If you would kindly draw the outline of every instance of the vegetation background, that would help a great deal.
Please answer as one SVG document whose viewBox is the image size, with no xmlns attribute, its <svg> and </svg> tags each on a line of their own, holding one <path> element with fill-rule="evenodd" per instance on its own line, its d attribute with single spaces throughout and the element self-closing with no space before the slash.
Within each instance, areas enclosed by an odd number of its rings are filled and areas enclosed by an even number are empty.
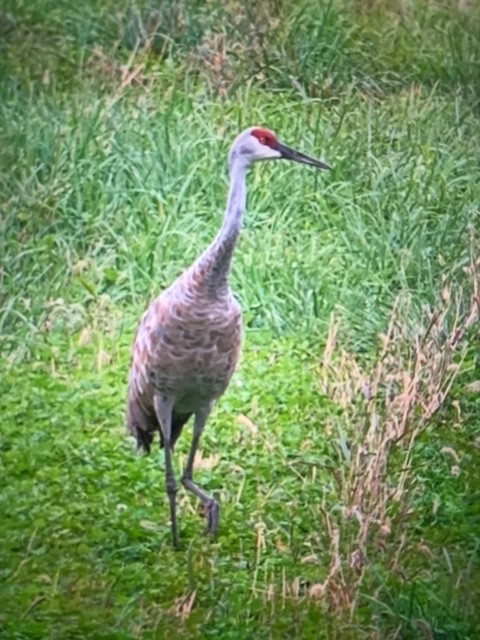
<svg viewBox="0 0 480 640">
<path fill-rule="evenodd" d="M 474 639 L 479 637 L 480 473 L 480 386 L 478 317 L 480 164 L 480 7 L 474 0 L 265 0 L 249 1 L 2 0 L 0 12 L 0 253 L 1 405 L 0 637 L 12 639 L 137 638 L 220 638 L 227 640 L 282 638 L 377 638 Z M 204 433 L 196 476 L 222 500 L 221 526 L 217 541 L 205 539 L 194 498 L 179 492 L 182 551 L 171 550 L 161 454 L 138 458 L 123 431 L 123 409 L 131 339 L 143 307 L 202 251 L 220 224 L 226 189 L 226 152 L 237 131 L 255 123 L 272 127 L 285 142 L 334 165 L 329 175 L 286 164 L 265 164 L 250 171 L 248 210 L 231 280 L 245 313 L 246 332 L 242 364 Z M 184 463 L 189 440 L 185 433 L 176 451 L 176 465 Z"/>
</svg>

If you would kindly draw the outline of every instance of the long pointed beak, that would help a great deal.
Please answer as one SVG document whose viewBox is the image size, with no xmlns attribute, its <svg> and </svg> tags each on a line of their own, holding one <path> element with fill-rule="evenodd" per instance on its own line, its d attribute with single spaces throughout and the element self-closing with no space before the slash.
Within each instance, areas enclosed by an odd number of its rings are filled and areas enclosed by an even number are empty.
<svg viewBox="0 0 480 640">
<path fill-rule="evenodd" d="M 281 154 L 281 159 L 286 159 L 305 164 L 316 167 L 323 170 L 327 170 L 332 168 L 329 164 L 315 159 L 308 156 L 302 153 L 290 148 L 278 142 L 277 149 Z"/>
</svg>

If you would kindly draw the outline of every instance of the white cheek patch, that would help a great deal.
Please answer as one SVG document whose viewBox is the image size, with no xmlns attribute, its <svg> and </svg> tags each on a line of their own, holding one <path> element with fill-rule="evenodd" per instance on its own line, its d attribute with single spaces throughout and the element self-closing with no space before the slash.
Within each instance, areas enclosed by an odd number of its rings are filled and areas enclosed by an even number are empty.
<svg viewBox="0 0 480 640">
<path fill-rule="evenodd" d="M 255 139 L 256 142 L 255 147 L 255 159 L 261 159 L 280 158 L 281 154 L 279 151 L 261 143 Z"/>
<path fill-rule="evenodd" d="M 265 145 L 262 145 L 263 149 L 263 157 L 275 158 L 279 158 L 281 157 L 281 153 L 277 150 L 272 148 Z"/>
</svg>

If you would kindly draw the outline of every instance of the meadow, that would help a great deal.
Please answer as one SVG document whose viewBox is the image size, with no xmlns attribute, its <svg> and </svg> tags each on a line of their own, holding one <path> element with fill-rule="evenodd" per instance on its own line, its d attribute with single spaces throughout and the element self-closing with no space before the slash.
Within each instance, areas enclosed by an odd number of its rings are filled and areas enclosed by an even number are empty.
<svg viewBox="0 0 480 640">
<path fill-rule="evenodd" d="M 473 0 L 260 0 L 256 2 L 87 0 L 76 5 L 64 0 L 3 0 L 0 9 L 0 345 L 2 360 L 0 382 L 0 638 L 12 639 L 141 638 L 474 640 L 480 636 L 480 374 L 478 321 L 480 293 L 480 9 Z M 230 281 L 244 312 L 245 332 L 242 361 L 225 396 L 219 401 L 202 438 L 195 478 L 221 501 L 218 538 L 205 538 L 197 500 L 182 490 L 178 493 L 181 550 L 171 548 L 162 451 L 140 457 L 125 432 L 123 416 L 130 348 L 137 321 L 148 302 L 203 251 L 221 223 L 228 182 L 226 155 L 237 132 L 253 124 L 271 127 L 284 143 L 330 163 L 334 169 L 323 173 L 287 163 L 264 163 L 249 170 L 247 211 Z M 191 431 L 187 428 L 175 449 L 176 474 L 186 461 Z"/>
</svg>

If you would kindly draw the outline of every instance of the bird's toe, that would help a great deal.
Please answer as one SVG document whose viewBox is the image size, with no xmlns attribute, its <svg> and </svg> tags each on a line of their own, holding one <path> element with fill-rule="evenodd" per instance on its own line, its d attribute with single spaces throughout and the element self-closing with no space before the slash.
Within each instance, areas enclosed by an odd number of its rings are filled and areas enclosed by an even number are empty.
<svg viewBox="0 0 480 640">
<path fill-rule="evenodd" d="M 219 515 L 219 504 L 215 500 L 211 499 L 206 505 L 206 517 L 207 521 L 206 532 L 212 535 L 215 535 L 218 527 Z"/>
</svg>

